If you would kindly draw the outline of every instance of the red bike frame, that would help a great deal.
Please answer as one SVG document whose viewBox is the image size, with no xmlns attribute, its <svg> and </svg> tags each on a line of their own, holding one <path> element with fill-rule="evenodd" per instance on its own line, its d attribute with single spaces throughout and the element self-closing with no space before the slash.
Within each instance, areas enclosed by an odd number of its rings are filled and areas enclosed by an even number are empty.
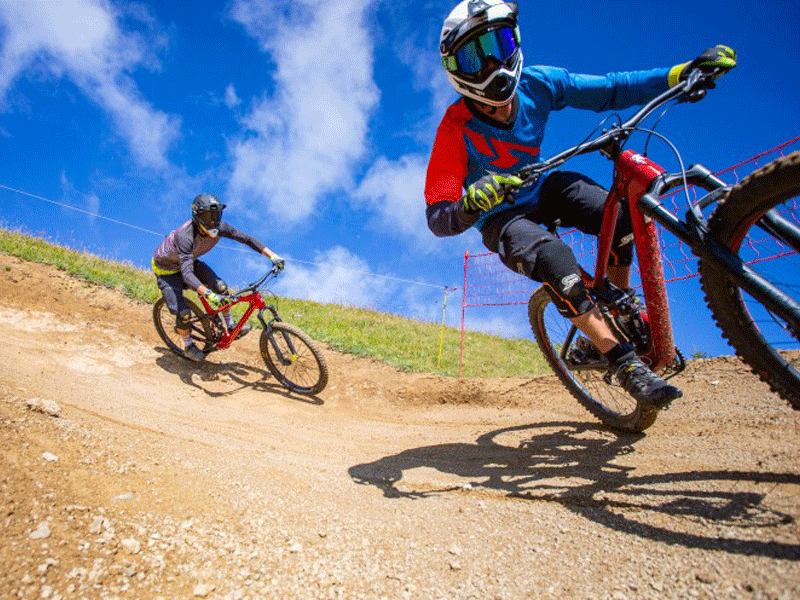
<svg viewBox="0 0 800 600">
<path fill-rule="evenodd" d="M 249 305 L 244 314 L 232 330 L 228 330 L 223 318 L 222 321 L 225 332 L 221 338 L 216 342 L 216 346 L 221 349 L 227 349 L 236 338 L 244 325 L 256 310 L 266 309 L 267 307 L 261 295 L 256 291 L 251 294 L 237 298 L 232 302 L 222 305 L 219 309 L 215 310 L 212 308 L 204 297 L 198 295 L 206 313 L 210 317 L 218 315 L 236 304 L 248 301 Z"/>
<path fill-rule="evenodd" d="M 598 240 L 597 262 L 594 277 L 584 275 L 588 285 L 598 288 L 605 279 L 620 202 L 625 201 L 629 204 L 636 250 L 650 330 L 650 347 L 643 357 L 653 370 L 661 369 L 675 359 L 676 351 L 667 297 L 658 233 L 655 222 L 637 209 L 637 203 L 657 177 L 666 171 L 659 165 L 632 150 L 626 150 L 616 159 L 614 182 L 605 205 L 602 228 Z"/>
</svg>

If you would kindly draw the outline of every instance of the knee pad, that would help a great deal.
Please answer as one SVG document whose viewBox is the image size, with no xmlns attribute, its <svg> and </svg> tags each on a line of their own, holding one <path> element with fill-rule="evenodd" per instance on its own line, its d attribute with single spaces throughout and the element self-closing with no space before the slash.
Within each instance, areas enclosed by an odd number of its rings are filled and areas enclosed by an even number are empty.
<svg viewBox="0 0 800 600">
<path fill-rule="evenodd" d="M 218 279 L 215 283 L 215 290 L 214 290 L 217 294 L 224 295 L 228 294 L 229 289 L 226 283 L 222 279 Z"/>
<path fill-rule="evenodd" d="M 542 282 L 550 295 L 559 313 L 568 318 L 573 318 L 581 315 L 591 310 L 594 305 L 581 276 L 579 267 L 572 251 L 566 244 L 559 239 L 555 239 L 542 244 L 537 253 L 535 272 L 537 279 Z"/>
<path fill-rule="evenodd" d="M 184 308 L 177 313 L 176 318 L 176 326 L 180 329 L 184 330 L 189 328 L 189 325 L 192 317 L 191 310 L 187 308 Z"/>
</svg>

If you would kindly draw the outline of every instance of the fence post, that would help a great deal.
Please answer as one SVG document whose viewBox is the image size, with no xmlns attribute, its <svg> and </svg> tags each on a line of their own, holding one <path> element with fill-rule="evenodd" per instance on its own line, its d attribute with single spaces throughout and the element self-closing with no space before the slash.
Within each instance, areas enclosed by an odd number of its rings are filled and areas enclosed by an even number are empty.
<svg viewBox="0 0 800 600">
<path fill-rule="evenodd" d="M 443 340 L 445 329 L 445 322 L 447 299 L 447 295 L 449 290 L 455 290 L 458 288 L 449 288 L 448 286 L 444 286 L 444 293 L 442 311 L 442 322 L 440 334 L 440 341 L 438 354 L 437 361 L 437 371 L 441 369 L 441 361 L 443 346 Z"/>
<path fill-rule="evenodd" d="M 462 289 L 461 334 L 459 356 L 459 361 L 458 378 L 460 379 L 462 375 L 463 355 L 465 331 L 465 313 L 467 293 L 467 272 L 469 255 L 469 251 L 465 251 L 464 258 L 464 280 Z"/>
</svg>

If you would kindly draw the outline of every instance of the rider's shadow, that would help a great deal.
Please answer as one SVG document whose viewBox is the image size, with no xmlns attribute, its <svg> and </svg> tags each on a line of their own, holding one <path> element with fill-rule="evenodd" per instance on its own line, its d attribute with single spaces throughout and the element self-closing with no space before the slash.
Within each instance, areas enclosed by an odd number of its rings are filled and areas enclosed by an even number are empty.
<svg viewBox="0 0 800 600">
<path fill-rule="evenodd" d="M 553 477 L 563 478 L 569 476 L 568 472 L 578 468 L 601 470 L 606 478 L 622 477 L 628 468 L 609 464 L 615 457 L 632 451 L 631 443 L 638 437 L 619 438 L 598 426 L 575 423 L 547 423 L 536 427 L 552 429 L 533 440 L 519 439 L 516 446 L 496 443 L 494 439 L 501 436 L 520 438 L 518 434 L 535 427 L 526 425 L 497 431 L 481 436 L 476 443 L 451 443 L 412 449 L 368 463 L 351 467 L 348 472 L 357 483 L 376 485 L 390 498 L 419 498 L 448 491 L 479 487 L 497 490 L 512 495 L 521 495 L 527 491 L 544 489 L 549 491 L 552 484 L 546 482 Z M 431 468 L 442 473 L 456 476 L 463 481 L 450 486 L 423 486 L 411 484 L 404 480 L 403 475 L 419 468 Z"/>
<path fill-rule="evenodd" d="M 555 503 L 614 530 L 670 544 L 740 554 L 800 560 L 800 544 L 787 542 L 785 528 L 796 529 L 800 476 L 790 473 L 700 471 L 637 476 L 634 468 L 614 463 L 616 458 L 634 451 L 635 442 L 643 436 L 614 434 L 599 426 L 584 423 L 558 422 L 507 428 L 481 435 L 475 443 L 456 443 L 414 448 L 348 469 L 356 483 L 377 486 L 387 498 L 417 499 L 444 493 L 458 493 L 477 488 L 494 490 L 511 497 Z"/>
<path fill-rule="evenodd" d="M 179 377 L 182 382 L 199 390 L 211 397 L 221 397 L 233 395 L 244 389 L 280 395 L 290 399 L 315 405 L 321 405 L 325 402 L 317 396 L 309 396 L 292 393 L 275 380 L 267 370 L 236 362 L 216 362 L 212 361 L 192 362 L 178 356 L 166 348 L 156 346 L 155 350 L 161 354 L 156 360 L 156 364 L 164 370 Z M 211 383 L 220 384 L 213 387 L 218 389 L 212 389 Z"/>
</svg>

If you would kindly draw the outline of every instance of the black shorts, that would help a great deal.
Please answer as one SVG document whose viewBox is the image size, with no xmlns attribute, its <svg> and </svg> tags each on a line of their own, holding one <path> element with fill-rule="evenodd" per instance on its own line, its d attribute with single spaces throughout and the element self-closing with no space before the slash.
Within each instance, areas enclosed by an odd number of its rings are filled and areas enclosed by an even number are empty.
<svg viewBox="0 0 800 600">
<path fill-rule="evenodd" d="M 181 273 L 177 273 L 168 275 L 157 275 L 157 283 L 160 290 L 170 312 L 177 316 L 187 308 L 183 295 L 183 290 L 187 288 Z M 227 286 L 207 264 L 199 260 L 195 260 L 193 264 L 194 273 L 201 282 L 207 287 L 216 293 L 221 294 L 227 292 Z"/>
<path fill-rule="evenodd" d="M 608 194 L 607 190 L 586 176 L 574 172 L 556 171 L 547 176 L 541 187 L 539 202 L 532 208 L 528 206 L 513 207 L 489 219 L 482 229 L 483 242 L 488 249 L 499 254 L 502 261 L 507 267 L 532 279 L 546 284 L 562 314 L 576 316 L 590 310 L 592 302 L 582 285 L 574 285 L 576 275 L 580 272 L 572 250 L 556 236 L 548 231 L 548 227 L 558 222 L 558 227 L 575 228 L 586 234 L 599 235 L 602 227 L 604 205 Z M 632 228 L 627 205 L 621 202 L 609 263 L 616 266 L 630 266 L 633 258 Z"/>
</svg>

